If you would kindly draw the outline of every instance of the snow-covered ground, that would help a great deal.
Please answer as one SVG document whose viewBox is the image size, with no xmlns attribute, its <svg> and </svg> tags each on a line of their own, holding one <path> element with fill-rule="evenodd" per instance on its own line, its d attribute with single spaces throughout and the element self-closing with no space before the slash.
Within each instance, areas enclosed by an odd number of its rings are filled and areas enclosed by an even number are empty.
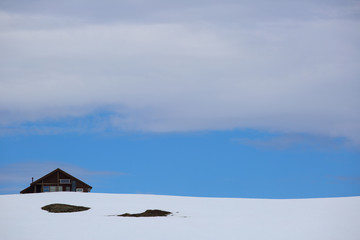
<svg viewBox="0 0 360 240">
<path fill-rule="evenodd" d="M 203 198 L 168 196 L 83 193 L 61 193 L 50 193 L 15 195 L 0 195 L 0 239 L 4 240 L 81 239 L 92 239 L 101 240 L 105 239 L 148 240 L 206 240 L 210 239 L 223 240 L 259 240 L 297 240 L 360 240 L 360 197 L 309 199 L 276 200 L 260 199 Z M 41 210 L 41 207 L 52 203 L 61 203 L 91 207 L 89 211 L 73 213 L 51 213 Z M 143 212 L 148 209 L 159 209 L 174 212 L 173 216 L 149 218 L 129 218 L 110 216 L 115 214 Z"/>
</svg>

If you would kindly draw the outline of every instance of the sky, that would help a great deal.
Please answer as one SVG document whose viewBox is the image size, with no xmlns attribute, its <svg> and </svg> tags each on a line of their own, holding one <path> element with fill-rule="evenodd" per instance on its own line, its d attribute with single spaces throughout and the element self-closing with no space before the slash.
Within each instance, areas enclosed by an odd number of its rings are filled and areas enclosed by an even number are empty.
<svg viewBox="0 0 360 240">
<path fill-rule="evenodd" d="M 360 194 L 360 54 L 360 2 L 355 0 L 253 1 L 212 1 L 112 0 L 79 0 L 49 1 L 1 0 L 0 8 L 0 194 L 17 193 L 28 186 L 32 177 L 38 178 L 58 167 L 93 185 L 93 192 L 140 193 L 216 197 L 289 198 L 356 196 Z"/>
</svg>

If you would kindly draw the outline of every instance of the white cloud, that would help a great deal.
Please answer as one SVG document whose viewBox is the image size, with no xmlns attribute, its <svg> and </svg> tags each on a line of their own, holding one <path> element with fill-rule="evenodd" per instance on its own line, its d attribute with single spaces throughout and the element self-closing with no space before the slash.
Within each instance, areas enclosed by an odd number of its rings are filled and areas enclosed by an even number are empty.
<svg viewBox="0 0 360 240">
<path fill-rule="evenodd" d="M 48 20 L 52 23 L 45 27 L 34 17 L 27 22 L 17 15 L 12 19 L 11 14 L 6 13 L 6 19 L 17 27 L 3 27 L 0 36 L 0 50 L 2 54 L 0 61 L 0 107 L 1 123 L 5 128 L 17 122 L 56 119 L 66 117 L 81 117 L 104 109 L 113 113 L 106 122 L 119 129 L 154 131 L 188 131 L 216 129 L 251 128 L 284 132 L 298 132 L 348 138 L 360 144 L 360 111 L 358 107 L 360 86 L 359 53 L 360 23 L 357 18 L 349 17 L 349 6 L 343 13 L 332 6 L 318 18 L 304 16 L 288 17 L 267 16 L 266 21 L 260 20 L 250 14 L 228 21 L 211 22 L 211 14 L 216 13 L 216 7 L 203 8 L 204 13 L 194 22 L 179 18 L 166 23 L 114 21 L 98 24 L 76 20 L 74 24 L 70 24 L 68 15 L 63 22 L 54 17 Z M 179 13 L 188 14 L 199 11 L 199 5 Z M 219 10 L 224 15 L 226 5 Z"/>
</svg>

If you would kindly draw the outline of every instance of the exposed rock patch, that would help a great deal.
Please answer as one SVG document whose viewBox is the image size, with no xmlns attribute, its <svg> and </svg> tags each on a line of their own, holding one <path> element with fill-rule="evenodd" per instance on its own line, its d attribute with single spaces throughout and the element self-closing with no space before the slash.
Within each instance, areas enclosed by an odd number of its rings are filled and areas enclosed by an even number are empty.
<svg viewBox="0 0 360 240">
<path fill-rule="evenodd" d="M 161 210 L 154 209 L 156 210 L 146 210 L 145 212 L 141 213 L 137 213 L 133 214 L 127 213 L 119 215 L 116 216 L 125 217 L 164 217 L 169 215 L 173 213 L 170 212 Z"/>
<path fill-rule="evenodd" d="M 56 213 L 67 213 L 76 212 L 85 211 L 91 208 L 87 207 L 81 206 L 67 205 L 69 204 L 61 204 L 58 203 L 54 204 L 46 205 L 40 209 L 45 210 L 49 212 Z"/>
</svg>

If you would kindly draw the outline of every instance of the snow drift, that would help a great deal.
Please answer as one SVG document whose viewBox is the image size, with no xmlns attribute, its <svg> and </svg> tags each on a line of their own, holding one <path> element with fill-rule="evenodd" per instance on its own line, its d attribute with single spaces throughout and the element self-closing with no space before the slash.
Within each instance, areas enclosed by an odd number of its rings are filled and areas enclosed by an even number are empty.
<svg viewBox="0 0 360 240">
<path fill-rule="evenodd" d="M 133 239 L 162 240 L 176 239 L 187 240 L 191 239 L 198 240 L 220 240 L 259 239 L 294 240 L 298 239 L 307 240 L 328 240 L 337 239 L 355 240 L 360 239 L 360 197 L 313 199 L 288 199 L 284 200 L 264 199 L 199 198 L 189 197 L 142 195 L 111 194 L 83 193 L 64 192 L 60 193 L 47 193 L 19 195 L 0 195 L 0 239 L 4 240 L 81 239 L 124 239 L 129 240 Z M 61 203 L 91 207 L 88 211 L 72 213 L 49 213 L 40 208 L 51 203 Z M 137 213 L 148 209 L 160 209 L 172 212 L 171 216 L 164 217 L 138 218 L 125 218 L 114 216 L 128 212 Z"/>
</svg>

